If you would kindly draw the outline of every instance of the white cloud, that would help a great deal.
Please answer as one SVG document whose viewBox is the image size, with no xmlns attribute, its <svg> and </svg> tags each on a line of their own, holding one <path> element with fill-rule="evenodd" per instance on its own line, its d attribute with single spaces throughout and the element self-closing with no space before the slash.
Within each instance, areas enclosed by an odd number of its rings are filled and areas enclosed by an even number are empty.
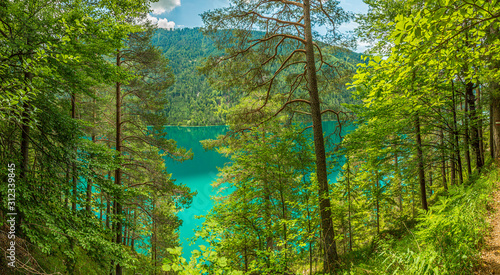
<svg viewBox="0 0 500 275">
<path fill-rule="evenodd" d="M 357 48 L 356 52 L 363 53 L 367 50 L 371 48 L 371 43 L 364 42 L 360 41 L 357 41 Z"/>
<path fill-rule="evenodd" d="M 174 29 L 175 25 L 175 22 L 171 21 L 169 21 L 166 19 L 159 19 L 158 23 L 158 27 L 160 28 L 169 29 Z"/>
<path fill-rule="evenodd" d="M 351 21 L 351 22 L 341 24 L 338 28 L 339 31 L 341 32 L 354 31 L 355 28 L 359 26 L 359 24 L 355 22 Z"/>
<path fill-rule="evenodd" d="M 147 14 L 146 19 L 146 20 L 150 21 L 153 25 L 156 25 L 158 22 L 158 18 L 154 17 L 149 14 Z"/>
<path fill-rule="evenodd" d="M 173 29 L 175 26 L 175 22 L 171 21 L 169 21 L 166 19 L 159 19 L 156 17 L 152 16 L 149 14 L 147 14 L 146 20 L 150 21 L 153 25 L 157 25 L 160 28 L 169 29 Z"/>
<path fill-rule="evenodd" d="M 153 10 L 153 14 L 157 15 L 165 13 L 165 12 L 173 10 L 176 7 L 181 5 L 181 0 L 158 0 L 160 1 L 151 4 L 151 9 Z"/>
</svg>

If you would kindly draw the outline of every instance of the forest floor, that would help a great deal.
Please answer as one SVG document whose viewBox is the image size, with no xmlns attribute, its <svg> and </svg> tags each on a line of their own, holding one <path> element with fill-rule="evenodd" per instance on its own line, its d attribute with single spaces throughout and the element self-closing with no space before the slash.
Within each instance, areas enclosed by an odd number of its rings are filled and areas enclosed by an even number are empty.
<svg viewBox="0 0 500 275">
<path fill-rule="evenodd" d="M 485 246 L 481 254 L 481 264 L 476 273 L 474 274 L 478 275 L 495 274 L 500 274 L 500 182 L 497 182 L 496 190 L 493 194 L 493 198 L 490 205 L 488 216 L 488 221 L 491 225 L 491 229 L 490 233 L 486 238 L 485 242 Z"/>
</svg>

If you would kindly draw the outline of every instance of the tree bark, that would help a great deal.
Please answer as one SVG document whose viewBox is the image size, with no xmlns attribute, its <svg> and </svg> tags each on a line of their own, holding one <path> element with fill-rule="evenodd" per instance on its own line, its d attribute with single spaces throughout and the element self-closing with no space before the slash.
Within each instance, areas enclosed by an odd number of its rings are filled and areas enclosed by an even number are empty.
<svg viewBox="0 0 500 275">
<path fill-rule="evenodd" d="M 497 126 L 496 121 L 500 121 L 500 85 L 499 81 L 492 81 L 489 83 L 490 103 L 490 154 L 494 162 L 498 164 L 500 160 L 500 124 Z M 494 39 L 498 33 L 498 29 L 492 25 L 487 36 L 488 39 Z M 500 62 L 496 61 L 489 68 L 493 70 L 498 70 L 500 67 Z M 492 4 L 492 0 L 488 1 Z"/>
<path fill-rule="evenodd" d="M 456 184 L 456 175 L 455 158 L 455 153 L 454 149 L 452 153 L 451 153 L 450 168 L 450 179 L 451 177 L 450 185 L 452 186 Z"/>
<path fill-rule="evenodd" d="M 469 123 L 470 119 L 469 114 L 468 102 L 469 101 L 465 100 L 465 112 L 463 120 L 464 120 L 464 131 L 465 151 L 465 158 L 467 166 L 468 175 L 470 176 L 472 173 L 471 163 L 470 154 L 470 149 L 469 151 L 471 140 L 470 142 L 469 127 Z"/>
<path fill-rule="evenodd" d="M 331 210 L 331 203 L 329 197 L 329 189 L 327 177 L 326 157 L 322 125 L 321 113 L 316 74 L 316 70 L 312 36 L 310 12 L 310 0 L 304 0 L 304 10 L 305 38 L 306 42 L 305 46 L 306 54 L 308 88 L 311 102 L 311 115 L 313 123 L 313 132 L 315 149 L 316 163 L 316 171 L 319 188 L 318 192 L 319 198 L 319 204 L 321 219 L 321 226 L 323 234 L 323 238 L 325 252 L 324 263 L 324 272 L 328 274 L 333 273 L 338 263 L 338 257 L 336 247 Z"/>
<path fill-rule="evenodd" d="M 482 163 L 484 166 L 485 162 L 484 144 L 483 137 L 483 110 L 481 96 L 481 88 L 478 87 L 476 92 L 477 98 L 477 109 L 476 111 L 479 117 L 478 120 L 478 126 L 479 144 L 480 154 Z"/>
<path fill-rule="evenodd" d="M 433 191 L 433 179 L 432 174 L 433 168 L 432 165 L 429 169 L 429 188 L 430 194 L 432 197 Z"/>
<path fill-rule="evenodd" d="M 131 251 L 134 252 L 135 252 L 135 239 L 136 233 L 134 229 L 132 229 L 131 236 Z M 137 215 L 135 209 L 133 212 L 133 219 L 135 223 L 137 220 Z"/>
<path fill-rule="evenodd" d="M 376 203 L 376 217 L 377 235 L 381 234 L 380 233 L 380 212 L 379 201 L 380 189 L 379 174 L 377 170 L 376 173 L 376 197 L 375 195 Z"/>
<path fill-rule="evenodd" d="M 463 178 L 462 165 L 460 152 L 459 143 L 459 139 L 457 123 L 456 104 L 455 95 L 455 91 L 453 81 L 452 83 L 452 103 L 453 125 L 454 129 L 453 134 L 455 143 L 454 145 L 454 149 L 456 161 L 457 170 L 460 184 L 463 184 Z"/>
<path fill-rule="evenodd" d="M 19 177 L 20 181 L 24 180 L 26 177 L 26 171 L 28 170 L 29 160 L 29 135 L 30 131 L 29 124 L 29 116 L 28 112 L 24 111 L 22 115 L 21 138 L 21 149 L 20 147 L 21 155 L 21 164 L 20 168 Z M 26 103 L 23 105 L 25 111 L 26 110 L 29 108 Z"/>
<path fill-rule="evenodd" d="M 21 123 L 21 139 L 20 144 L 21 162 L 19 174 L 19 181 L 23 184 L 27 185 L 27 172 L 29 168 L 29 137 L 30 133 L 29 120 L 30 122 L 29 111 L 30 107 L 27 103 L 23 103 L 23 109 Z M 19 211 L 19 221 L 16 225 L 16 232 L 19 232 L 19 236 L 24 236 L 23 231 L 21 225 L 24 221 L 25 213 L 21 208 Z M 26 72 L 24 76 L 26 83 L 26 89 L 28 90 L 30 86 L 29 84 L 32 80 L 33 76 L 31 72 Z"/>
<path fill-rule="evenodd" d="M 446 161 L 445 157 L 444 138 L 444 134 L 442 128 L 440 131 L 440 138 L 441 156 L 441 168 L 442 182 L 443 186 L 446 191 L 448 190 L 446 174 Z"/>
<path fill-rule="evenodd" d="M 77 186 L 77 174 L 76 163 L 76 159 L 74 159 L 73 161 L 72 159 L 72 182 L 73 192 L 72 211 L 76 213 L 77 195 L 77 191 L 78 193 Z M 76 97 L 75 93 L 71 93 L 71 117 L 74 121 L 76 118 Z M 75 158 L 76 158 L 77 150 L 78 149 L 74 148 Z"/>
<path fill-rule="evenodd" d="M 475 96 L 473 91 L 474 87 L 473 83 L 466 83 L 466 97 L 470 110 L 471 137 L 471 145 L 475 156 L 476 162 L 476 168 L 480 171 L 483 165 L 480 148 L 479 139 L 478 120 L 479 118 L 476 110 L 475 103 Z"/>
<path fill-rule="evenodd" d="M 152 205 L 152 229 L 151 244 L 151 248 L 152 252 L 151 254 L 154 267 L 154 269 L 153 274 L 156 275 L 157 257 L 157 227 L 155 210 L 156 206 L 156 202 L 153 198 Z"/>
<path fill-rule="evenodd" d="M 124 236 L 123 237 L 123 241 L 122 243 L 126 246 L 130 245 L 129 244 L 129 226 L 125 225 L 123 227 L 123 232 Z M 129 210 L 127 207 L 124 212 L 127 220 L 129 220 Z"/>
<path fill-rule="evenodd" d="M 491 118 L 492 132 L 491 130 L 492 135 L 490 143 L 490 149 L 492 153 L 493 158 L 497 163 L 500 162 L 500 124 L 495 123 L 498 121 L 500 122 L 500 85 L 497 83 L 490 83 L 491 91 Z"/>
<path fill-rule="evenodd" d="M 121 83 L 116 81 L 116 149 L 118 152 L 118 156 L 122 156 L 121 149 L 121 142 L 122 138 L 121 133 L 122 130 L 121 125 Z M 116 243 L 121 245 L 122 239 L 122 225 L 120 218 L 122 218 L 118 217 L 116 224 Z M 119 166 L 115 171 L 115 184 L 121 186 L 121 180 L 122 172 Z M 122 206 L 120 202 L 120 198 L 118 195 L 115 201 L 116 201 L 116 211 L 117 215 L 120 216 L 122 212 Z M 116 66 L 121 67 L 121 53 L 118 49 L 116 59 Z M 118 262 L 116 268 L 116 275 L 122 275 L 122 268 Z"/>
<path fill-rule="evenodd" d="M 398 155 L 396 151 L 394 154 L 395 159 L 394 160 L 395 166 L 395 170 L 396 176 L 398 183 L 398 201 L 399 205 L 400 217 L 402 217 L 403 213 L 403 186 L 402 184 L 400 170 L 399 171 Z"/>
<path fill-rule="evenodd" d="M 349 159 L 347 159 L 347 184 L 348 204 L 348 224 L 349 244 L 349 252 L 352 252 L 352 234 L 351 215 L 351 198 L 350 179 L 350 166 Z"/>
<path fill-rule="evenodd" d="M 427 211 L 428 209 L 426 194 L 425 177 L 424 162 L 423 158 L 422 145 L 421 133 L 420 124 L 420 120 L 418 112 L 417 112 L 415 120 L 415 127 L 416 137 L 417 149 L 418 171 L 418 175 L 420 187 L 421 195 L 421 200 L 422 208 Z"/>
<path fill-rule="evenodd" d="M 495 99 L 493 92 L 490 94 L 491 97 L 489 109 L 490 109 L 489 119 L 490 137 L 490 155 L 493 160 L 497 160 L 500 156 L 496 156 L 495 147 L 495 143 L 500 146 L 500 136 L 499 129 L 496 129 L 495 120 L 493 112 L 494 108 L 492 106 L 497 105 L 496 109 L 497 115 L 496 114 L 497 119 L 500 118 L 500 98 L 498 95 Z M 495 142 L 495 137 L 497 137 Z M 493 91 L 493 86 L 492 89 Z M 497 89 L 498 91 L 498 86 Z"/>
<path fill-rule="evenodd" d="M 96 143 L 96 132 L 95 128 L 96 120 L 96 110 L 97 102 L 96 98 L 97 94 L 96 95 L 96 90 L 94 90 L 94 96 L 92 110 L 92 121 L 93 125 L 91 139 L 94 144 Z M 86 210 L 89 215 L 91 214 L 91 210 L 92 190 L 92 186 L 93 184 L 92 179 L 89 179 L 87 183 L 87 191 L 86 206 Z"/>
</svg>

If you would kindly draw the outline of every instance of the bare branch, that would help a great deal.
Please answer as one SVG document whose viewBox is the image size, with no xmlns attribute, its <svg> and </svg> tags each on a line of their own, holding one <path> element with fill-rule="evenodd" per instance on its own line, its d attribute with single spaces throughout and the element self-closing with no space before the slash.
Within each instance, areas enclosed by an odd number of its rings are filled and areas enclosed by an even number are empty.
<svg viewBox="0 0 500 275">
<path fill-rule="evenodd" d="M 303 4 L 298 2 L 285 0 L 268 0 L 269 3 L 269 1 L 276 2 L 282 2 L 280 3 L 288 4 L 303 8 L 304 6 Z"/>
<path fill-rule="evenodd" d="M 251 40 L 247 42 L 259 42 L 256 44 L 259 44 L 261 42 L 265 42 L 272 39 L 276 37 L 281 37 L 293 39 L 301 42 L 305 44 L 306 42 L 306 40 L 297 36 L 292 35 L 288 34 L 274 34 L 270 36 L 265 38 Z"/>
<path fill-rule="evenodd" d="M 280 42 L 276 44 L 274 50 L 275 50 L 274 54 L 270 57 L 263 63 L 260 65 L 264 66 L 265 65 L 277 56 L 278 52 L 278 49 L 279 47 L 283 42 L 286 38 L 287 37 L 283 37 L 280 41 Z"/>
<path fill-rule="evenodd" d="M 246 13 L 241 15 L 243 17 L 252 14 L 258 17 L 269 21 L 273 21 L 284 24 L 287 24 L 291 26 L 298 26 L 304 28 L 305 28 L 305 25 L 301 23 L 283 20 L 277 19 L 278 18 L 264 16 L 254 11 L 250 11 Z"/>
<path fill-rule="evenodd" d="M 124 141 L 128 139 L 137 139 L 144 142 L 145 143 L 152 146 L 154 145 L 149 141 L 143 138 L 144 137 L 134 136 L 127 136 L 123 138 L 122 137 L 122 141 Z"/>
</svg>

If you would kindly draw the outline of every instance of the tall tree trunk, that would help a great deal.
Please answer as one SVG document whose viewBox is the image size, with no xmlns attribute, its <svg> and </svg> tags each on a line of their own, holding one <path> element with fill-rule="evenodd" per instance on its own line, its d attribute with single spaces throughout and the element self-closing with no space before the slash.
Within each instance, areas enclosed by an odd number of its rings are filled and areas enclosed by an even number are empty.
<svg viewBox="0 0 500 275">
<path fill-rule="evenodd" d="M 261 172 L 264 177 L 262 182 L 263 188 L 264 212 L 264 219 L 266 231 L 265 232 L 266 245 L 266 249 L 269 254 L 266 255 L 270 255 L 275 248 L 273 236 L 274 236 L 272 226 L 272 217 L 271 212 L 272 208 L 271 201 L 271 192 L 269 186 L 269 181 L 267 177 L 266 168 L 264 164 Z M 266 144 L 266 131 L 263 131 L 261 138 L 257 134 L 255 137 L 255 142 L 262 144 Z M 266 260 L 265 258 L 267 268 L 270 268 L 271 266 L 270 256 L 266 256 Z"/>
<path fill-rule="evenodd" d="M 470 109 L 471 139 L 471 143 L 473 151 L 475 155 L 476 163 L 476 168 L 480 171 L 483 166 L 479 142 L 478 118 L 479 118 L 476 110 L 475 103 L 475 96 L 473 91 L 474 87 L 473 83 L 466 83 L 466 98 Z"/>
<path fill-rule="evenodd" d="M 377 170 L 376 172 L 376 197 L 375 195 L 376 203 L 376 219 L 377 235 L 380 235 L 380 212 L 379 201 L 380 189 L 379 174 Z"/>
<path fill-rule="evenodd" d="M 459 180 L 460 184 L 463 184 L 463 178 L 462 165 L 460 152 L 459 143 L 459 139 L 457 123 L 456 104 L 455 95 L 455 91 L 453 81 L 452 82 L 452 104 L 453 124 L 454 130 L 453 132 L 455 144 L 454 144 L 456 163 Z"/>
<path fill-rule="evenodd" d="M 414 220 L 415 216 L 415 192 L 416 194 L 415 187 L 415 181 L 412 181 L 411 184 L 411 188 L 412 200 L 411 198 L 412 204 L 412 217 Z"/>
<path fill-rule="evenodd" d="M 117 206 L 117 202 L 115 201 L 111 202 L 113 203 L 112 211 L 114 220 L 111 221 L 112 237 L 112 241 L 116 242 L 117 230 L 116 232 L 117 221 L 116 223 L 117 215 L 117 210 L 116 212 Z"/>
<path fill-rule="evenodd" d="M 153 275 L 154 274 L 156 274 L 157 258 L 157 226 L 155 210 L 156 208 L 156 202 L 154 199 L 152 202 L 152 227 L 152 232 L 151 243 L 152 253 L 151 253 L 154 269 Z"/>
<path fill-rule="evenodd" d="M 96 98 L 97 94 L 95 89 L 94 91 L 94 96 L 92 110 L 92 122 L 93 124 L 91 137 L 92 141 L 95 145 L 96 141 L 96 132 L 95 128 L 96 124 L 96 110 L 97 102 Z M 87 182 L 86 210 L 88 214 L 91 214 L 91 209 L 92 191 L 92 187 L 93 183 L 91 178 Z"/>
<path fill-rule="evenodd" d="M 490 103 L 490 154 L 494 162 L 498 163 L 500 160 L 500 83 L 497 79 L 497 81 L 492 81 L 489 83 Z M 487 39 L 492 39 L 496 38 L 498 34 L 498 30 L 492 24 L 487 35 Z M 494 70 L 498 70 L 500 67 L 500 62 L 497 61 L 493 63 L 490 69 Z M 492 0 L 488 1 L 492 4 Z M 499 124 L 495 124 L 498 120 Z"/>
<path fill-rule="evenodd" d="M 71 202 L 72 207 L 72 211 L 76 216 L 76 211 L 78 192 L 77 188 L 78 182 L 76 162 L 77 160 L 77 150 L 76 145 L 73 149 L 75 159 L 71 160 L 72 188 L 72 204 Z M 76 96 L 74 92 L 71 95 L 71 118 L 76 121 Z M 73 274 L 75 267 L 76 263 L 74 259 L 71 259 L 66 262 L 66 266 L 69 274 Z M 70 242 L 70 249 L 74 251 L 75 243 L 75 239 L 71 237 Z"/>
<path fill-rule="evenodd" d="M 304 193 L 307 204 L 306 211 L 307 211 L 308 231 L 308 235 L 311 236 L 313 231 L 311 223 L 311 218 L 312 220 L 310 209 L 310 200 L 309 191 L 305 191 Z M 313 255 L 312 246 L 313 240 L 310 236 L 309 238 L 309 274 L 312 274 L 312 268 L 313 260 L 312 253 Z M 306 179 L 304 175 L 303 178 L 304 184 L 306 181 Z"/>
<path fill-rule="evenodd" d="M 265 206 L 264 204 L 265 210 L 265 220 L 267 232 L 266 233 L 266 249 L 270 252 L 275 249 L 274 248 L 273 231 L 271 227 L 272 223 L 271 216 L 271 202 L 269 186 L 268 182 L 264 182 L 264 196 Z M 271 262 L 267 261 L 268 265 L 271 264 L 269 263 Z"/>
<path fill-rule="evenodd" d="M 265 210 L 265 216 L 266 228 L 268 231 L 266 234 L 266 246 L 268 251 L 272 251 L 274 246 L 273 237 L 271 233 L 272 232 L 271 225 L 271 204 L 269 187 L 267 182 L 265 182 L 264 185 L 264 196 L 265 206 L 264 204 Z"/>
<path fill-rule="evenodd" d="M 129 244 L 129 228 L 126 224 L 124 225 L 123 226 L 123 232 L 124 236 L 123 237 L 123 241 L 122 243 L 126 246 L 130 245 Z M 129 210 L 127 207 L 124 212 L 125 214 L 126 219 L 129 220 Z"/>
<path fill-rule="evenodd" d="M 348 204 L 348 224 L 349 244 L 349 252 L 352 252 L 352 235 L 351 216 L 351 196 L 350 177 L 350 163 L 348 158 L 347 161 L 347 184 Z"/>
<path fill-rule="evenodd" d="M 287 258 L 287 248 L 288 246 L 287 241 L 288 243 L 287 236 L 287 227 L 286 222 L 284 222 L 283 225 L 283 237 L 284 247 L 283 245 L 284 251 L 284 262 L 285 270 L 288 265 Z M 285 197 L 281 188 L 280 190 L 280 194 L 282 209 L 282 217 L 283 221 L 285 221 L 287 220 L 286 211 L 287 211 L 286 206 Z M 281 186 L 281 181 L 280 184 Z"/>
<path fill-rule="evenodd" d="M 464 123 L 464 132 L 465 152 L 465 156 L 467 167 L 469 177 L 472 173 L 471 165 L 470 152 L 469 147 L 470 149 L 470 145 L 469 124 L 470 118 L 469 113 L 468 102 L 469 101 L 465 100 L 465 111 L 463 121 L 464 119 L 463 125 Z"/>
<path fill-rule="evenodd" d="M 109 229 L 110 227 L 110 223 L 111 207 L 111 200 L 107 194 L 106 199 L 106 228 Z"/>
<path fill-rule="evenodd" d="M 136 233 L 134 229 L 132 229 L 131 242 L 131 251 L 134 252 L 135 252 L 135 246 L 134 248 L 135 243 L 135 239 Z M 137 214 L 135 210 L 133 212 L 133 219 L 135 223 L 137 220 Z"/>
<path fill-rule="evenodd" d="M 490 83 L 491 93 L 491 111 L 492 117 L 491 115 L 492 133 L 492 140 L 490 141 L 490 145 L 492 148 L 493 154 L 493 158 L 496 162 L 500 162 L 500 85 L 497 83 Z"/>
<path fill-rule="evenodd" d="M 76 158 L 77 150 L 76 147 L 73 150 L 75 154 L 75 158 L 72 162 L 72 182 L 73 192 L 72 211 L 76 213 L 77 195 L 78 192 L 77 187 L 77 179 Z M 74 121 L 76 118 L 76 97 L 75 93 L 71 93 L 71 117 Z"/>
<path fill-rule="evenodd" d="M 500 147 L 500 131 L 495 124 L 495 120 L 500 120 L 500 90 L 498 85 L 496 88 L 498 94 L 495 98 L 493 91 L 494 91 L 494 86 L 490 82 L 490 86 L 492 90 L 490 97 L 491 97 L 489 109 L 490 109 L 489 116 L 490 140 L 489 138 L 490 151 L 490 155 L 493 160 L 499 160 L 500 156 L 495 155 L 497 154 L 495 146 L 496 143 Z M 497 105 L 495 108 L 496 115 L 493 114 L 494 109 L 493 105 Z M 496 141 L 495 138 L 493 138 L 496 137 Z"/>
<path fill-rule="evenodd" d="M 21 162 L 19 174 L 19 182 L 22 184 L 27 185 L 27 172 L 29 168 L 29 141 L 30 129 L 29 125 L 30 119 L 29 114 L 30 106 L 24 101 L 21 123 L 21 139 L 20 144 Z M 25 216 L 24 212 L 21 208 L 19 211 L 19 221 L 16 225 L 16 232 L 19 232 L 19 236 L 23 236 L 21 225 L 24 221 Z M 31 86 L 30 84 L 33 78 L 33 74 L 30 72 L 25 72 L 24 76 L 26 83 L 26 89 L 28 92 Z M 28 45 L 30 45 L 30 41 L 28 37 Z"/>
<path fill-rule="evenodd" d="M 121 133 L 122 129 L 121 124 L 121 104 L 122 106 L 121 97 L 121 83 L 117 81 L 116 86 L 116 149 L 118 152 L 119 157 L 122 155 L 121 150 L 121 143 L 122 137 Z M 122 239 L 122 224 L 121 219 L 122 218 L 118 217 L 116 224 L 116 243 L 121 245 Z M 122 173 L 120 167 L 115 170 L 115 184 L 121 186 L 121 181 Z M 121 216 L 122 210 L 122 206 L 120 202 L 120 196 L 117 196 L 116 200 L 116 211 L 117 215 Z M 116 59 L 116 66 L 121 67 L 121 53 L 118 49 Z M 116 268 L 116 275 L 122 275 L 122 268 L 118 262 Z"/>
<path fill-rule="evenodd" d="M 420 187 L 422 208 L 427 211 L 428 209 L 426 194 L 425 177 L 424 164 L 422 148 L 422 144 L 420 124 L 420 120 L 418 112 L 416 113 L 415 124 L 416 139 L 417 147 L 417 151 L 418 171 L 418 175 Z"/>
<path fill-rule="evenodd" d="M 454 148 L 453 150 L 451 155 L 450 166 L 450 179 L 451 177 L 450 185 L 452 185 L 452 186 L 456 184 L 456 170 L 455 159 L 456 159 Z M 452 142 L 452 143 L 453 149 L 454 147 L 454 142 Z"/>
<path fill-rule="evenodd" d="M 29 167 L 29 149 L 30 129 L 29 125 L 30 121 L 30 111 L 31 109 L 29 104 L 23 101 L 23 111 L 21 115 L 21 134 L 20 147 L 21 159 L 19 175 L 19 181 L 23 184 L 27 185 L 27 174 Z M 24 71 L 24 87 L 28 95 L 31 90 L 32 85 L 31 84 L 33 80 L 34 76 L 30 70 L 32 66 L 20 57 L 19 57 L 21 64 L 26 66 L 26 71 Z M 24 221 L 25 215 L 24 211 L 21 209 L 19 209 L 19 220 L 16 224 L 16 232 L 18 232 L 19 236 L 24 236 L 23 231 L 21 226 Z M 31 47 L 31 39 L 29 35 L 26 38 L 26 43 L 27 47 Z M 29 58 L 32 58 L 33 54 L 33 50 L 29 48 Z"/>
<path fill-rule="evenodd" d="M 103 201 L 103 194 L 102 189 L 99 195 L 100 199 L 99 215 L 99 219 L 102 224 L 103 221 L 103 209 L 102 205 Z"/>
<path fill-rule="evenodd" d="M 25 111 L 24 111 L 22 115 L 21 136 L 21 149 L 20 147 L 21 155 L 21 162 L 19 176 L 19 180 L 22 181 L 26 178 L 29 162 L 29 135 L 30 131 L 29 122 L 29 115 L 27 111 L 29 107 L 25 102 L 23 106 L 23 107 Z"/>
<path fill-rule="evenodd" d="M 329 197 L 329 189 L 327 177 L 327 172 L 325 148 L 322 126 L 321 112 L 318 89 L 317 83 L 315 61 L 311 28 L 310 7 L 310 0 L 304 0 L 304 13 L 305 35 L 306 44 L 305 45 L 308 88 L 311 102 L 311 115 L 313 123 L 313 132 L 315 149 L 317 178 L 319 187 L 318 193 L 319 197 L 319 204 L 321 219 L 321 226 L 323 234 L 323 239 L 325 251 L 324 271 L 328 274 L 334 272 L 338 263 L 338 257 L 336 247 L 331 210 L 331 203 Z"/>
<path fill-rule="evenodd" d="M 441 156 L 441 169 L 442 183 L 445 190 L 448 190 L 446 174 L 446 162 L 445 155 L 444 140 L 444 136 L 443 129 L 440 129 L 440 138 Z"/>
<path fill-rule="evenodd" d="M 433 178 L 432 176 L 433 168 L 432 165 L 429 169 L 429 184 L 430 194 L 432 197 L 433 191 Z"/>
<path fill-rule="evenodd" d="M 478 129 L 480 152 L 481 160 L 484 166 L 485 162 L 484 146 L 483 135 L 483 110 L 481 94 L 481 89 L 479 86 L 476 90 L 477 102 L 477 109 L 476 111 L 479 117 L 478 120 Z"/>
<path fill-rule="evenodd" d="M 247 240 L 246 235 L 244 235 L 245 237 L 244 254 L 245 271 L 245 273 L 248 272 L 248 261 L 247 244 Z"/>
<path fill-rule="evenodd" d="M 398 155 L 396 151 L 394 154 L 395 159 L 394 160 L 395 166 L 395 170 L 396 176 L 398 183 L 398 200 L 400 215 L 401 218 L 403 214 L 403 186 L 401 178 L 400 169 L 399 171 Z"/>
</svg>

